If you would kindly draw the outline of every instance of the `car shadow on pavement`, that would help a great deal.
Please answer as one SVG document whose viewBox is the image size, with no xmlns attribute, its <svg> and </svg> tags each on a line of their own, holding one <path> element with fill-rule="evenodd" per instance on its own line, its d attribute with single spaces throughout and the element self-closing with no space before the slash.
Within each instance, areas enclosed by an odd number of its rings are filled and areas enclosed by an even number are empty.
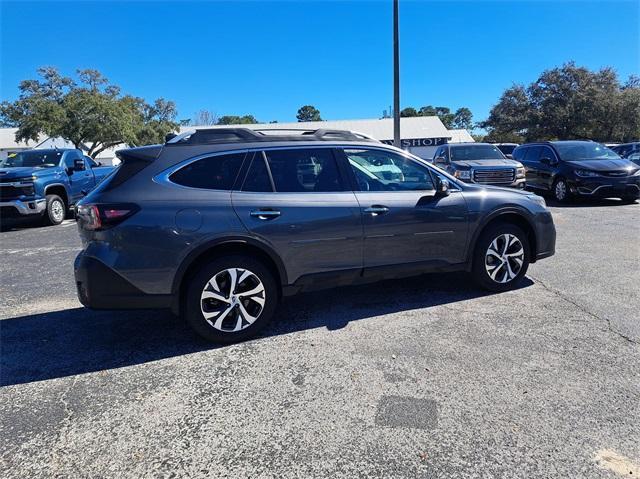
<svg viewBox="0 0 640 479">
<path fill-rule="evenodd" d="M 181 320 L 166 311 L 93 311 L 82 307 L 0 320 L 0 386 L 13 385 L 117 368 L 223 347 L 204 342 Z M 259 339 L 322 327 L 332 330 L 340 329 L 352 321 L 408 310 L 425 308 L 475 298 L 489 294 L 477 288 L 465 274 L 451 273 L 417 277 L 305 294 L 286 299 L 280 306 L 276 319 L 260 334 Z M 533 284 L 527 277 L 519 287 L 526 287 Z"/>
<path fill-rule="evenodd" d="M 638 204 L 638 202 L 634 203 L 625 202 L 621 200 L 612 198 L 610 199 L 573 198 L 570 202 L 562 203 L 550 198 L 546 198 L 547 206 L 561 208 L 578 208 L 601 207 L 612 207 L 633 204 Z"/>
</svg>

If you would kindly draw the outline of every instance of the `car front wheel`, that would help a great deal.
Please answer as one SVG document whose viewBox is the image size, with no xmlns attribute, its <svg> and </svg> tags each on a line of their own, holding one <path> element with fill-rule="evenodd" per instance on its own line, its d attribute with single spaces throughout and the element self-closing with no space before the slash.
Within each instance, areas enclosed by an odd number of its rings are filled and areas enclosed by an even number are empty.
<svg viewBox="0 0 640 479">
<path fill-rule="evenodd" d="M 558 178 L 553 185 L 552 193 L 555 200 L 561 203 L 565 203 L 571 200 L 571 194 L 569 188 L 565 179 L 563 178 Z"/>
<path fill-rule="evenodd" d="M 270 270 L 260 261 L 248 256 L 230 256 L 213 260 L 201 269 L 190 281 L 188 285 L 185 308 L 186 320 L 197 333 L 208 341 L 220 343 L 231 343 L 241 341 L 256 335 L 273 318 L 279 297 L 276 281 Z"/>
<path fill-rule="evenodd" d="M 59 195 L 51 194 L 46 196 L 46 208 L 44 216 L 44 225 L 57 225 L 61 224 L 64 220 L 66 216 L 66 212 L 67 208 L 65 203 Z"/>
<path fill-rule="evenodd" d="M 526 234 L 517 226 L 506 223 L 501 223 L 492 226 L 482 233 L 476 245 L 473 264 L 473 274 L 476 281 L 484 288 L 491 291 L 504 291 L 515 288 L 525 274 L 529 266 L 530 258 L 529 245 Z"/>
</svg>

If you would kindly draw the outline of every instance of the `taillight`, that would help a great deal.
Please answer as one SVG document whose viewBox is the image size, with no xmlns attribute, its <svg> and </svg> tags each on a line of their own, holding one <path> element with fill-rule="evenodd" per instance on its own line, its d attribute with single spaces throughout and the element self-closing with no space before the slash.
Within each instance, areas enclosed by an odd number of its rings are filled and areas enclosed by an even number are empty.
<svg viewBox="0 0 640 479">
<path fill-rule="evenodd" d="M 80 227 L 86 230 L 102 230 L 110 228 L 120 223 L 134 214 L 140 209 L 137 205 L 128 203 L 122 203 L 120 204 L 88 204 L 78 205 L 77 210 L 77 221 L 80 223 Z"/>
</svg>

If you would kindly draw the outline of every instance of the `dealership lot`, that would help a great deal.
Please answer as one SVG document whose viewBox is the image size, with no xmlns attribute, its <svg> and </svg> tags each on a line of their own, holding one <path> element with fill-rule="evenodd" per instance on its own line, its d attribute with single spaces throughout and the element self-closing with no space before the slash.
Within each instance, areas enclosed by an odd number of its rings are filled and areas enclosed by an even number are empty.
<svg viewBox="0 0 640 479">
<path fill-rule="evenodd" d="M 148 477 L 182 475 L 209 477 L 479 477 L 496 476 L 617 477 L 614 471 L 640 473 L 640 322 L 637 315 L 640 308 L 640 205 L 607 201 L 552 208 L 558 232 L 556 256 L 531 266 L 529 280 L 518 290 L 496 295 L 482 294 L 464 274 L 436 275 L 297 296 L 282 304 L 278 320 L 257 340 L 220 348 L 202 342 L 183 323 L 164 312 L 92 312 L 82 308 L 76 297 L 71 263 L 81 244 L 72 220 L 54 228 L 20 227 L 0 232 L 3 258 L 0 315 L 1 366 L 0 377 L 1 442 L 0 472 L 3 477 Z"/>
</svg>

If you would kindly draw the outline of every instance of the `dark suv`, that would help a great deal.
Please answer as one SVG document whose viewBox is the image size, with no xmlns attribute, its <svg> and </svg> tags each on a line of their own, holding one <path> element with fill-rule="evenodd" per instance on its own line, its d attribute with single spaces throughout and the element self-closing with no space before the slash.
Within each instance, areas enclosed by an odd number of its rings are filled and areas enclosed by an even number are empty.
<svg viewBox="0 0 640 479">
<path fill-rule="evenodd" d="M 533 143 L 520 146 L 514 150 L 514 158 L 525 165 L 526 171 L 527 187 L 543 193 L 549 191 L 558 202 L 567 202 L 574 196 L 589 197 L 617 197 L 629 202 L 635 201 L 640 195 L 640 167 L 629 160 L 620 158 L 616 153 L 602 144 L 590 141 L 551 141 L 553 142 Z"/>
<path fill-rule="evenodd" d="M 555 227 L 543 199 L 531 193 L 465 184 L 406 152 L 350 132 L 321 130 L 278 136 L 240 128 L 198 130 L 175 138 L 163 145 L 135 148 L 117 152 L 123 164 L 78 204 L 78 225 L 84 248 L 74 263 L 79 300 L 88 307 L 99 309 L 168 308 L 184 316 L 198 333 L 211 341 L 228 342 L 242 340 L 257 333 L 274 314 L 280 297 L 298 292 L 414 275 L 432 271 L 469 270 L 483 287 L 497 292 L 513 288 L 525 274 L 529 263 L 555 254 Z"/>
<path fill-rule="evenodd" d="M 525 188 L 525 173 L 523 165 L 517 161 L 507 158 L 497 146 L 486 143 L 459 143 L 442 145 L 435 152 L 433 162 L 457 178 L 468 183 L 476 183 L 489 185 Z"/>
</svg>

